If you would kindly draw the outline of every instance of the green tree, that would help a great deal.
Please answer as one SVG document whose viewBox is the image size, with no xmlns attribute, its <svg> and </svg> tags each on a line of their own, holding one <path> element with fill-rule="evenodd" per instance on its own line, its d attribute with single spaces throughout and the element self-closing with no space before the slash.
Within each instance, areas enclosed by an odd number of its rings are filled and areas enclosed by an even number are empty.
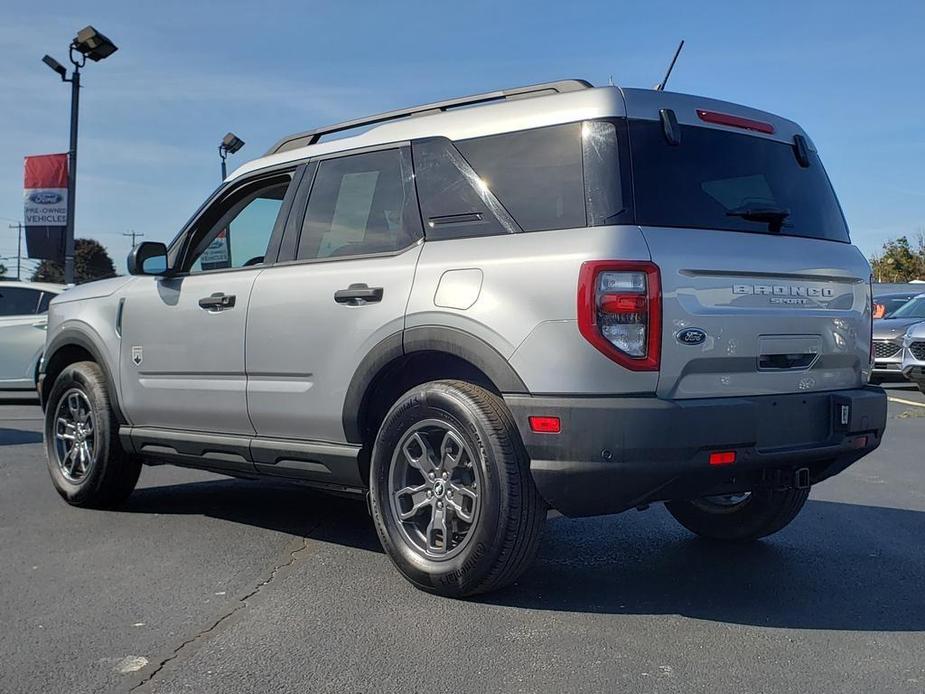
<svg viewBox="0 0 925 694">
<path fill-rule="evenodd" d="M 870 259 L 874 277 L 877 281 L 887 283 L 904 283 L 917 279 L 925 279 L 925 236 L 919 234 L 916 246 L 912 246 L 906 236 L 888 241 L 883 245 L 882 252 Z"/>
<path fill-rule="evenodd" d="M 75 280 L 77 284 L 116 276 L 115 267 L 106 249 L 98 242 L 92 239 L 75 239 Z M 63 283 L 64 279 L 63 267 L 54 261 L 42 260 L 32 276 L 32 281 Z"/>
</svg>

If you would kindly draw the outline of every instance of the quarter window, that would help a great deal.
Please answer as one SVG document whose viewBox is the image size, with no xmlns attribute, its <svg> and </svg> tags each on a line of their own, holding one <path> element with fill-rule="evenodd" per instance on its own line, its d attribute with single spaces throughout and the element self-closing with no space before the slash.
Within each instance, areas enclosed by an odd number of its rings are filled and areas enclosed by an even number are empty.
<svg viewBox="0 0 925 694">
<path fill-rule="evenodd" d="M 321 259 L 399 251 L 421 237 L 420 220 L 415 199 L 410 156 L 406 149 L 391 149 L 321 160 L 313 182 L 299 242 L 297 259 Z"/>
<path fill-rule="evenodd" d="M 581 123 L 568 124 L 507 133 L 456 142 L 456 146 L 472 167 L 484 185 L 492 192 L 524 231 L 536 231 L 586 226 L 586 217 L 582 163 Z"/>
</svg>

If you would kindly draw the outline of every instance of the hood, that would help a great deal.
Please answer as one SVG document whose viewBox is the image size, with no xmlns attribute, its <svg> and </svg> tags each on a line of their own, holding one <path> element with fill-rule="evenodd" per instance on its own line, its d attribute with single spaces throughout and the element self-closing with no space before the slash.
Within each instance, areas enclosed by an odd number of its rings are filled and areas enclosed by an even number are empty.
<svg viewBox="0 0 925 694">
<path fill-rule="evenodd" d="M 903 336 L 911 325 L 922 322 L 922 318 L 885 318 L 876 320 L 873 322 L 873 333 L 874 339 L 894 339 Z"/>
<path fill-rule="evenodd" d="M 67 290 L 57 296 L 52 302 L 54 304 L 60 304 L 75 301 L 102 297 L 110 295 L 132 280 L 133 276 L 121 276 L 112 278 L 100 280 L 78 285 Z"/>
<path fill-rule="evenodd" d="M 906 335 L 911 338 L 919 338 L 917 339 L 925 338 L 925 321 L 920 320 L 919 318 L 919 322 L 913 326 L 907 329 Z"/>
</svg>

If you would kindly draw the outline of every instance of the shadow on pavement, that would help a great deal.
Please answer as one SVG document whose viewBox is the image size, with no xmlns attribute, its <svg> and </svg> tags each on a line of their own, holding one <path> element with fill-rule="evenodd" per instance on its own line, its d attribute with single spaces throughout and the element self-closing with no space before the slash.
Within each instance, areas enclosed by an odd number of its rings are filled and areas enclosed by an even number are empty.
<svg viewBox="0 0 925 694">
<path fill-rule="evenodd" d="M 136 490 L 119 510 L 123 512 L 202 515 L 300 536 L 307 535 L 315 539 L 376 552 L 382 552 L 363 499 L 343 498 L 321 493 L 297 484 L 270 480 L 250 481 L 230 479 L 220 479 L 213 481 L 140 488 Z"/>
<path fill-rule="evenodd" d="M 37 443 L 41 443 L 43 439 L 42 433 L 17 429 L 0 428 L 0 446 L 13 445 L 20 445 Z"/>
<path fill-rule="evenodd" d="M 676 527 L 663 510 L 584 519 L 554 519 L 548 523 L 538 559 L 514 587 L 477 599 L 482 603 L 540 610 L 634 615 L 675 614 L 711 621 L 772 627 L 868 631 L 925 631 L 925 512 L 811 500 L 792 526 L 770 539 L 747 545 L 724 545 L 697 539 Z M 122 510 L 135 513 L 198 514 L 271 529 L 368 551 L 382 552 L 363 501 L 331 497 L 286 483 L 221 480 L 136 490 Z"/>
</svg>

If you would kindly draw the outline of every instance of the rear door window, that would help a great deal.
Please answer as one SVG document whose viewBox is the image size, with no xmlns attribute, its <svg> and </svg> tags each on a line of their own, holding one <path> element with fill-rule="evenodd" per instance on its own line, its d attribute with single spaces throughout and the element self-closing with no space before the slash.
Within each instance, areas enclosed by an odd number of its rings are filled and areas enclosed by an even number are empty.
<svg viewBox="0 0 925 694">
<path fill-rule="evenodd" d="M 320 162 L 312 185 L 299 243 L 297 258 L 302 260 L 364 255 L 398 251 L 407 247 L 420 238 L 420 219 L 414 194 L 411 160 L 407 149 L 390 149 L 324 160 Z"/>
<path fill-rule="evenodd" d="M 765 138 L 705 127 L 681 126 L 680 144 L 674 146 L 666 140 L 661 124 L 654 121 L 630 120 L 629 131 L 635 190 L 636 223 L 650 226 L 683 227 L 780 234 L 848 242 L 849 238 L 844 218 L 828 178 L 816 153 L 809 150 L 809 166 L 801 166 L 791 145 Z"/>
</svg>

